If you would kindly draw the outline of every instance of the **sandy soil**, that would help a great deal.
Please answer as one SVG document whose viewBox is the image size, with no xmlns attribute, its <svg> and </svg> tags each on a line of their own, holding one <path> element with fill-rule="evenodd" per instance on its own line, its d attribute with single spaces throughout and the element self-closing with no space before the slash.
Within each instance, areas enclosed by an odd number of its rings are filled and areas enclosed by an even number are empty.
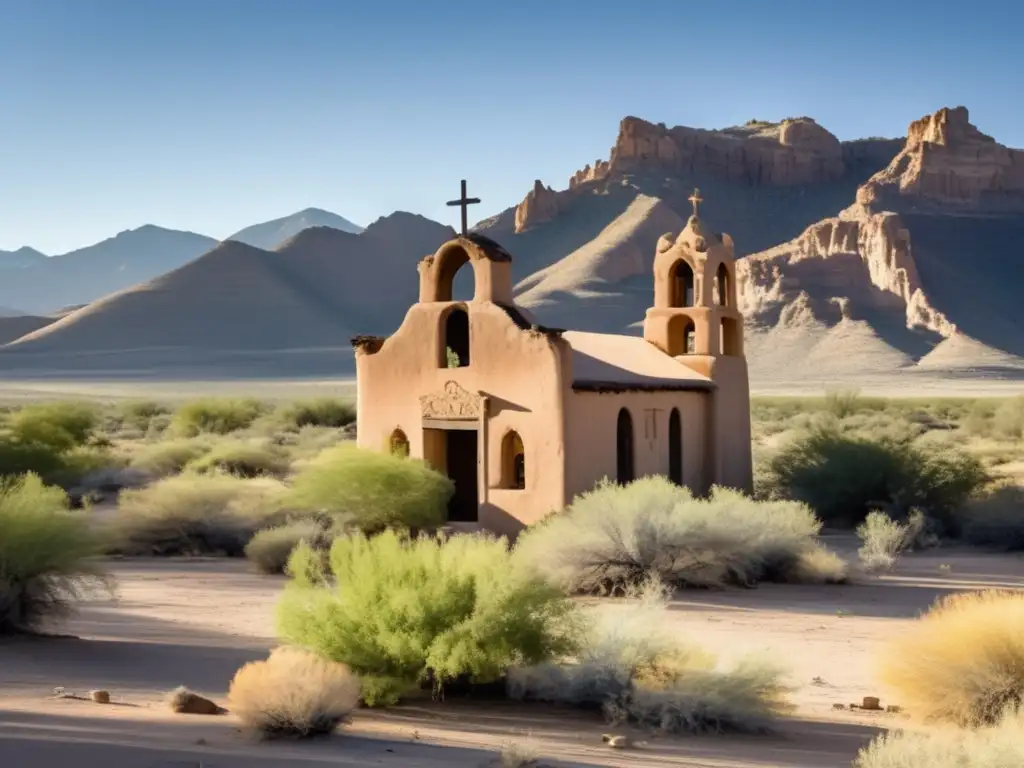
<svg viewBox="0 0 1024 768">
<path fill-rule="evenodd" d="M 116 598 L 96 595 L 62 630 L 78 637 L 16 640 L 0 643 L 0 764 L 6 768 L 73 765 L 77 768 L 187 767 L 252 768 L 323 764 L 358 766 L 481 766 L 494 763 L 504 742 L 528 743 L 551 766 L 686 766 L 708 768 L 836 768 L 849 765 L 860 747 L 882 728 L 905 724 L 907 716 L 838 711 L 832 705 L 859 702 L 864 695 L 880 695 L 884 704 L 895 703 L 875 682 L 872 663 L 876 649 L 943 593 L 987 587 L 1024 587 L 1024 558 L 946 550 L 907 557 L 894 574 L 846 587 L 765 586 L 755 590 L 682 594 L 671 606 L 679 629 L 728 658 L 749 651 L 766 650 L 784 658 L 791 666 L 797 712 L 777 737 L 657 738 L 640 734 L 641 747 L 628 753 L 610 751 L 600 743 L 601 721 L 570 712 L 492 704 L 449 703 L 379 712 L 360 712 L 342 734 L 309 744 L 255 744 L 242 737 L 231 717 L 211 718 L 173 715 L 161 706 L 164 693 L 182 684 L 221 699 L 234 671 L 247 661 L 263 657 L 273 645 L 273 606 L 283 580 L 251 574 L 244 563 L 209 560 L 127 560 L 111 562 L 118 584 Z M 81 695 L 97 687 L 112 691 L 113 705 L 51 698 L 57 686 Z M 848 540 L 835 540 L 837 550 L 848 549 Z"/>
</svg>

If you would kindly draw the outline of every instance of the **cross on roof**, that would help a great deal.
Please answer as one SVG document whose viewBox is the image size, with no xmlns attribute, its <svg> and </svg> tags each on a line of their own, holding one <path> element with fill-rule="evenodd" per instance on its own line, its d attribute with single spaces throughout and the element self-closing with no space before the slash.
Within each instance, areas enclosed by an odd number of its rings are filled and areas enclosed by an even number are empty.
<svg viewBox="0 0 1024 768">
<path fill-rule="evenodd" d="M 467 183 L 464 178 L 461 182 L 461 194 L 460 199 L 447 202 L 448 206 L 461 206 L 461 235 L 466 236 L 468 227 L 467 220 L 467 207 L 472 204 L 477 204 L 482 201 L 478 198 L 467 198 Z"/>
<path fill-rule="evenodd" d="M 700 195 L 699 189 L 695 188 L 693 194 L 687 199 L 692 203 L 694 211 L 693 216 L 699 218 L 699 205 L 703 202 L 703 198 Z"/>
</svg>

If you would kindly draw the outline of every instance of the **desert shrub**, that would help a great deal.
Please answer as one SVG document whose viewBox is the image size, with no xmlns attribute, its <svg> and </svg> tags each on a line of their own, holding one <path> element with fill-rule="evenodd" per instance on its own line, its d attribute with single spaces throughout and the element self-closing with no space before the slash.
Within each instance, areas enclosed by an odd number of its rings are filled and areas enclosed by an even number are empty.
<svg viewBox="0 0 1024 768">
<path fill-rule="evenodd" d="M 1007 707 L 1024 705 L 1024 592 L 992 591 L 961 593 L 943 598 L 910 629 L 900 633 L 883 655 L 883 680 L 899 693 L 908 709 L 930 720 L 943 720 L 962 726 L 974 726 L 992 724 Z"/>
<path fill-rule="evenodd" d="M 212 398 L 190 402 L 179 408 L 172 419 L 171 426 L 172 431 L 179 436 L 192 437 L 204 433 L 225 435 L 250 427 L 254 421 L 268 410 L 266 405 L 255 399 L 220 399 Z"/>
<path fill-rule="evenodd" d="M 185 474 L 167 478 L 142 489 L 125 491 L 120 496 L 117 514 L 113 522 L 113 547 L 116 552 L 139 555 L 196 555 L 219 554 L 227 556 L 240 556 L 256 531 L 271 524 L 281 515 L 284 486 L 268 479 L 246 480 L 224 475 L 203 475 Z"/>
<path fill-rule="evenodd" d="M 924 516 L 918 511 L 912 512 L 908 521 L 902 524 L 893 520 L 883 512 L 877 510 L 868 514 L 864 522 L 857 527 L 856 533 L 862 544 L 858 551 L 858 557 L 865 568 L 871 571 L 891 570 L 902 553 L 913 545 L 914 541 L 924 528 L 925 522 Z"/>
<path fill-rule="evenodd" d="M 625 605 L 606 605 L 589 609 L 589 624 L 578 654 L 572 659 L 512 669 L 508 678 L 509 693 L 512 698 L 543 701 L 601 709 L 612 722 L 631 722 L 673 733 L 738 731 L 759 732 L 769 730 L 775 717 L 791 709 L 785 700 L 790 690 L 783 682 L 783 668 L 765 657 L 754 655 L 743 658 L 733 668 L 723 667 L 713 654 L 696 647 L 681 638 L 668 612 L 666 590 L 656 579 L 631 589 Z"/>
<path fill-rule="evenodd" d="M 99 553 L 99 541 L 89 527 L 87 519 L 68 511 L 66 495 L 61 489 L 48 487 L 34 474 L 12 481 L 0 482 L 0 634 L 39 630 L 46 620 L 63 615 L 86 587 L 102 581 L 101 571 L 91 557 Z"/>
<path fill-rule="evenodd" d="M 356 418 L 356 412 L 354 404 L 343 400 L 326 397 L 296 402 L 283 409 L 280 415 L 283 422 L 289 426 L 298 429 L 311 426 L 337 428 L 345 427 L 354 422 Z"/>
<path fill-rule="evenodd" d="M 242 722 L 243 727 L 265 738 L 293 737 L 301 738 L 332 733 L 358 705 L 360 686 L 358 680 L 345 665 L 330 661 L 308 651 L 296 648 L 283 647 L 274 650 L 266 661 L 249 662 L 236 673 L 229 686 L 228 707 Z"/>
<path fill-rule="evenodd" d="M 146 445 L 140 448 L 131 459 L 131 466 L 158 479 L 182 472 L 186 466 L 207 454 L 212 448 L 212 444 L 206 439 L 173 439 Z"/>
<path fill-rule="evenodd" d="M 1024 711 L 1008 710 L 994 726 L 977 729 L 939 729 L 911 731 L 893 730 L 878 737 L 860 752 L 852 768 L 1007 768 L 1024 765 Z"/>
<path fill-rule="evenodd" d="M 123 425 L 129 426 L 144 433 L 149 431 L 155 419 L 169 415 L 172 411 L 168 406 L 154 401 L 138 400 L 140 401 L 132 401 L 122 404 L 120 408 L 120 413 Z"/>
<path fill-rule="evenodd" d="M 287 454 L 277 446 L 259 444 L 240 440 L 225 440 L 216 444 L 207 452 L 188 463 L 187 468 L 202 474 L 213 472 L 221 472 L 244 478 L 267 476 L 282 478 L 288 473 L 290 464 Z"/>
<path fill-rule="evenodd" d="M 983 468 L 976 458 L 956 450 L 928 450 L 904 439 L 874 439 L 844 433 L 834 426 L 819 426 L 794 439 L 771 458 L 768 469 L 776 495 L 805 502 L 828 524 L 849 526 L 859 524 L 873 508 L 886 507 L 898 517 L 905 517 L 912 508 L 918 508 L 943 525 L 951 525 L 951 514 L 988 480 Z"/>
<path fill-rule="evenodd" d="M 313 550 L 322 551 L 328 549 L 332 538 L 331 528 L 324 521 L 312 519 L 299 519 L 258 531 L 245 547 L 245 555 L 258 571 L 265 574 L 280 574 L 284 572 L 291 554 L 300 542 L 306 542 Z"/>
<path fill-rule="evenodd" d="M 49 446 L 33 444 L 26 444 L 16 441 L 5 435 L 0 435 L 0 478 L 20 476 L 31 472 L 44 477 L 50 477 L 64 469 L 65 465 L 63 455 Z"/>
<path fill-rule="evenodd" d="M 298 472 L 293 481 L 292 503 L 299 509 L 347 516 L 364 531 L 371 532 L 390 527 L 409 528 L 427 528 L 443 524 L 447 515 L 447 504 L 455 489 L 451 480 L 419 460 L 365 450 L 345 443 L 326 450 Z"/>
<path fill-rule="evenodd" d="M 1004 400 L 996 409 L 993 418 L 994 431 L 996 435 L 1004 438 L 1015 439 L 1024 438 L 1024 396 Z"/>
<path fill-rule="evenodd" d="M 959 525 L 962 539 L 970 544 L 998 549 L 1005 551 L 1024 551 L 1024 488 L 1011 484 L 1002 484 L 988 489 L 970 501 L 959 515 Z"/>
<path fill-rule="evenodd" d="M 88 443 L 99 421 L 97 410 L 89 405 L 71 402 L 56 402 L 28 405 L 18 410 L 10 416 L 7 423 L 8 431 L 12 440 L 23 445 L 42 446 L 52 449 L 55 453 L 62 453 Z"/>
<path fill-rule="evenodd" d="M 549 517 L 520 536 L 516 551 L 552 583 L 570 592 L 603 593 L 644 582 L 653 575 L 673 586 L 720 586 L 728 584 L 750 585 L 760 581 L 811 581 L 824 583 L 844 580 L 846 570 L 842 560 L 823 549 L 816 539 L 821 525 L 806 506 L 793 502 L 759 502 L 734 491 L 716 487 L 708 499 L 695 498 L 689 490 L 660 477 L 648 477 L 623 487 L 606 481 L 593 490 L 580 496 L 565 510 Z"/>
<path fill-rule="evenodd" d="M 293 577 L 278 606 L 278 630 L 283 639 L 350 666 L 363 680 L 363 699 L 370 705 L 395 703 L 407 691 L 429 681 L 438 689 L 457 679 L 483 683 L 499 680 L 512 665 L 538 663 L 574 650 L 576 606 L 514 559 L 503 541 L 478 535 L 457 536 L 444 540 L 421 537 L 412 540 L 390 530 L 371 538 L 359 534 L 336 538 L 331 548 L 328 566 L 310 547 L 300 542 L 289 561 L 288 572 Z"/>
<path fill-rule="evenodd" d="M 840 419 L 855 414 L 859 409 L 860 398 L 858 390 L 838 390 L 826 392 L 824 403 L 825 410 Z"/>
</svg>

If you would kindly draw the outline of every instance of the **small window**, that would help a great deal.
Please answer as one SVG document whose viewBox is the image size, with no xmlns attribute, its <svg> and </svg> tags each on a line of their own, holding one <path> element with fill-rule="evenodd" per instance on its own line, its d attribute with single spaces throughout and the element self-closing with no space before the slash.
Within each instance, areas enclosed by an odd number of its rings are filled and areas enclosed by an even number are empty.
<svg viewBox="0 0 1024 768">
<path fill-rule="evenodd" d="M 740 322 L 733 318 L 723 318 L 720 325 L 721 331 L 721 354 L 728 356 L 738 356 L 742 355 L 742 332 Z"/>
<path fill-rule="evenodd" d="M 525 460 L 525 452 L 522 440 L 519 434 L 514 431 L 510 431 L 504 437 L 502 443 L 502 486 L 511 489 L 525 489 L 526 483 Z"/>
<path fill-rule="evenodd" d="M 730 295 L 729 274 L 728 269 L 723 262 L 718 268 L 715 280 L 715 292 L 717 304 L 723 306 L 730 306 Z"/>
<path fill-rule="evenodd" d="M 617 480 L 619 484 L 624 485 L 632 482 L 635 478 L 633 425 L 631 416 L 627 408 L 622 408 L 619 412 L 617 420 L 616 446 L 617 464 Z"/>
<path fill-rule="evenodd" d="M 682 452 L 682 432 L 681 417 L 678 408 L 673 408 L 670 414 L 669 425 L 668 443 L 669 465 L 669 477 L 672 482 L 678 485 L 683 485 Z"/>
<path fill-rule="evenodd" d="M 470 339 L 469 316 L 465 309 L 461 307 L 453 307 L 444 317 L 441 338 L 441 346 L 444 353 L 440 362 L 440 367 L 447 368 L 457 368 L 470 366 Z"/>
<path fill-rule="evenodd" d="M 389 440 L 389 450 L 391 454 L 402 457 L 408 457 L 410 450 L 409 440 L 404 432 L 400 429 L 395 429 L 391 434 Z"/>
</svg>

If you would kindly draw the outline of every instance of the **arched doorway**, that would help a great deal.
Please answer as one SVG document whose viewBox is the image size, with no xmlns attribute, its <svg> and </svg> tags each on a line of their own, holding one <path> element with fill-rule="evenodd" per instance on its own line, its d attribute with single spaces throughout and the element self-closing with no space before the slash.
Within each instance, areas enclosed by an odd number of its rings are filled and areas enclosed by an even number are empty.
<svg viewBox="0 0 1024 768">
<path fill-rule="evenodd" d="M 443 302 L 454 301 L 467 301 L 473 298 L 475 291 L 475 277 L 473 268 L 462 269 L 471 260 L 465 249 L 460 246 L 453 246 L 446 249 L 441 256 L 442 260 L 437 272 L 436 295 L 435 300 Z"/>
<path fill-rule="evenodd" d="M 470 363 L 470 338 L 469 317 L 467 312 L 464 308 L 458 306 L 451 308 L 442 319 L 443 327 L 440 346 L 441 358 L 439 362 L 441 367 L 452 368 L 467 367 Z"/>
<path fill-rule="evenodd" d="M 682 432 L 681 417 L 678 408 L 673 408 L 670 414 L 668 437 L 669 444 L 668 448 L 669 458 L 669 477 L 672 482 L 678 485 L 683 485 L 682 442 Z"/>
<path fill-rule="evenodd" d="M 617 482 L 622 485 L 632 482 L 635 478 L 633 425 L 631 415 L 625 407 L 619 410 L 617 421 L 616 448 L 617 454 Z"/>
<path fill-rule="evenodd" d="M 694 273 L 688 262 L 681 260 L 675 263 L 670 272 L 671 300 L 671 307 L 676 308 L 694 306 L 695 300 L 694 290 L 695 286 Z"/>
</svg>

